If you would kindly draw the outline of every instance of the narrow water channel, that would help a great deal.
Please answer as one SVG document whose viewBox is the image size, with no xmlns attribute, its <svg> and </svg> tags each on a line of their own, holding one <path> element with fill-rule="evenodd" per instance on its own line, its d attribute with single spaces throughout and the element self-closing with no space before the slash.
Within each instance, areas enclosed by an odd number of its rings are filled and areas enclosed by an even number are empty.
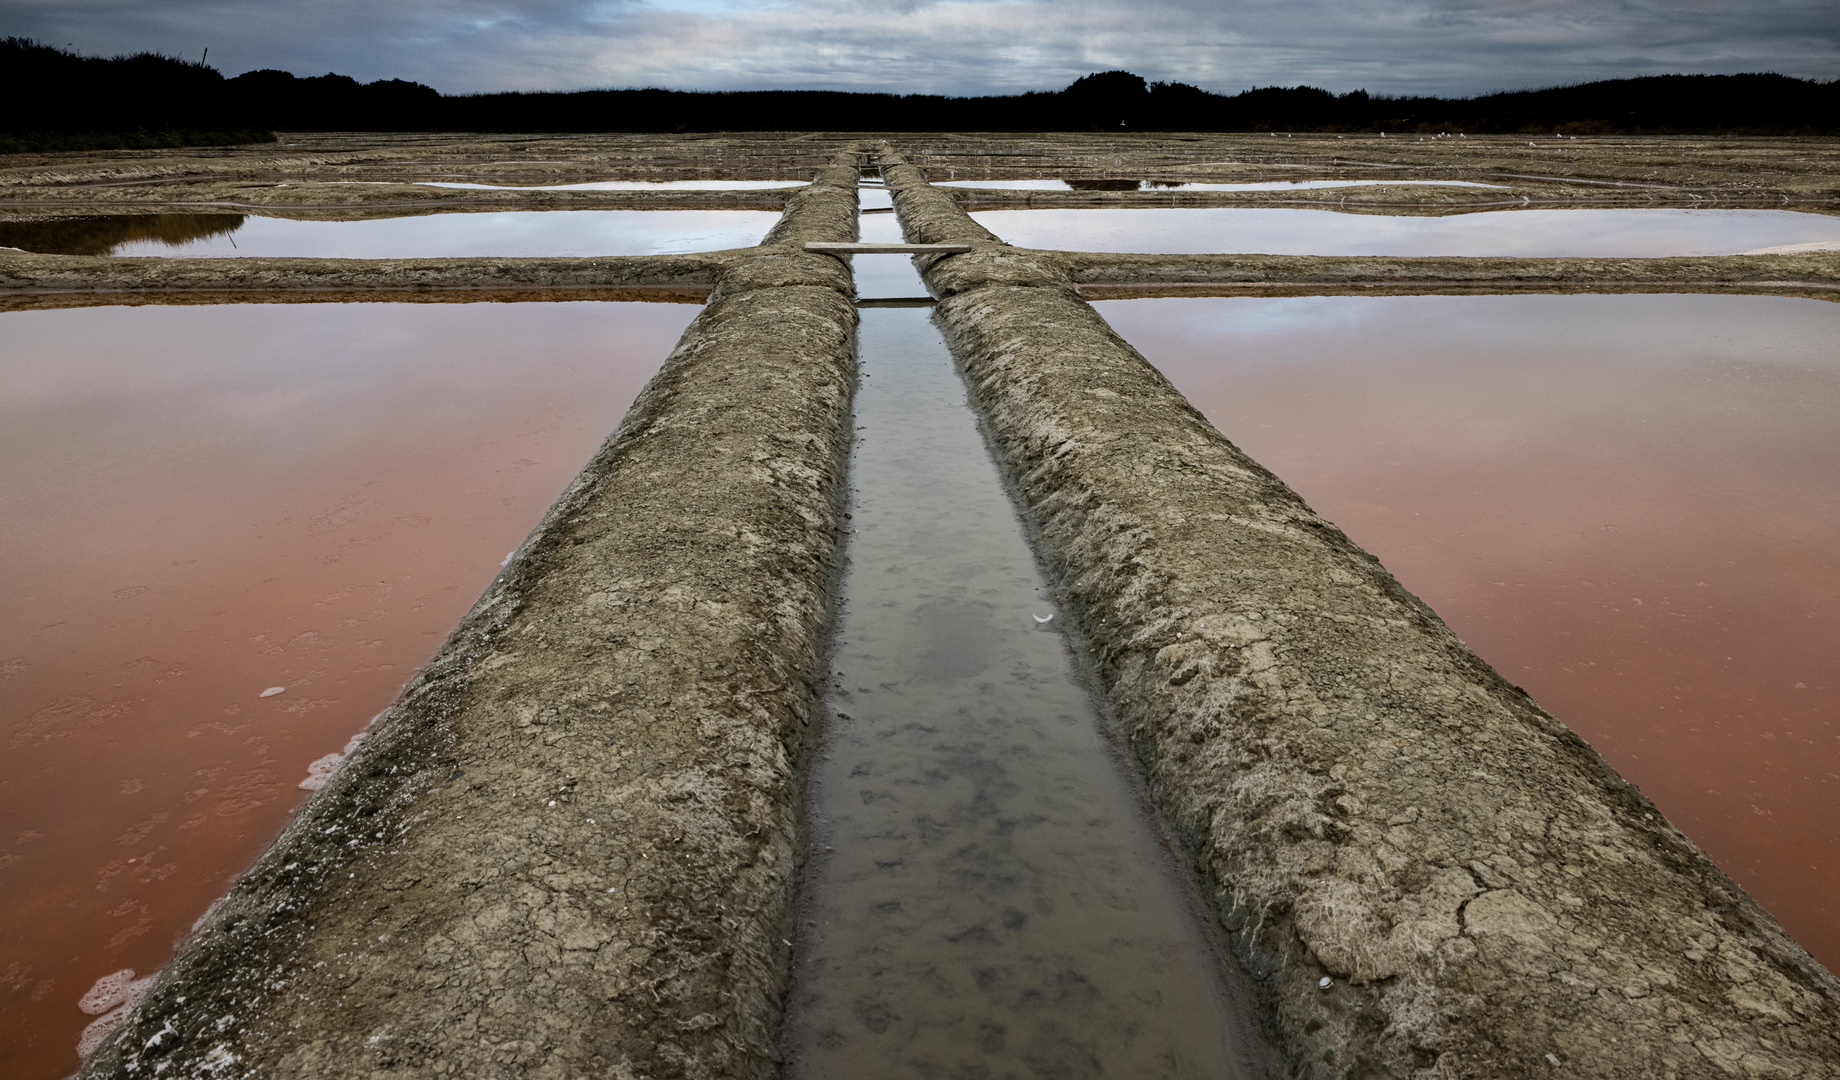
<svg viewBox="0 0 1840 1080">
<path fill-rule="evenodd" d="M 922 308 L 863 310 L 850 543 L 829 700 L 831 719 L 812 769 L 813 850 L 806 878 L 787 1040 L 790 1075 L 805 1080 L 892 1077 L 1228 1077 L 1249 1075 L 1215 956 L 1075 673 L 1056 614 L 942 340 Z M 866 262 L 883 259 L 914 277 L 904 258 L 858 256 L 859 273 L 890 295 L 922 294 L 920 283 Z"/>
</svg>

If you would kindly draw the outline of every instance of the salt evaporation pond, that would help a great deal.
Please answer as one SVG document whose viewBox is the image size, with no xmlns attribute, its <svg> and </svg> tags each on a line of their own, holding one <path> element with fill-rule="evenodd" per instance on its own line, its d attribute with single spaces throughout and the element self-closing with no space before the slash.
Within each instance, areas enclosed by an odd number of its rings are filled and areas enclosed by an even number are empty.
<svg viewBox="0 0 1840 1080">
<path fill-rule="evenodd" d="M 1337 180 L 1333 179 L 1228 183 L 1221 182 L 1157 181 L 1148 180 L 1086 181 L 1059 179 L 996 180 L 955 180 L 935 182 L 938 186 L 987 189 L 1062 191 L 1074 190 L 1213 191 L 1281 191 L 1370 186 L 1445 186 L 1479 188 L 1500 188 L 1504 186 L 1470 181 L 1401 178 L 1386 180 Z"/>
<path fill-rule="evenodd" d="M 351 221 L 307 221 L 247 215 L 238 223 L 221 223 L 224 216 L 148 215 L 219 223 L 212 227 L 159 230 L 152 225 L 95 251 L 94 231 L 108 223 L 108 218 L 74 218 L 55 223 L 7 223 L 0 225 L 0 242 L 5 242 L 8 224 L 18 233 L 25 224 L 37 226 L 29 250 L 55 254 L 110 254 L 118 256 L 388 258 L 481 257 L 580 257 L 618 255 L 680 254 L 757 245 L 779 218 L 778 212 L 743 210 L 571 210 L 432 214 Z"/>
<path fill-rule="evenodd" d="M 427 186 L 462 189 L 507 190 L 571 190 L 636 191 L 703 190 L 711 191 L 785 189 L 803 186 L 806 180 L 615 180 L 543 185 L 516 185 L 445 181 L 423 181 L 420 186 Z"/>
<path fill-rule="evenodd" d="M 457 305 L 378 304 L 104 308 L 0 314 L 0 588 L 9 616 L 0 623 L 0 713 L 6 725 L 0 782 L 0 1076 L 52 1080 L 75 1069 L 78 1034 L 93 1019 L 78 1004 L 99 978 L 126 969 L 150 975 L 235 875 L 266 847 L 305 792 L 310 764 L 342 750 L 431 655 L 604 438 L 700 307 L 695 305 L 585 302 Z"/>
<path fill-rule="evenodd" d="M 1160 208 L 1002 209 L 974 212 L 971 217 L 1009 243 L 1025 247 L 1127 253 L 1247 253 L 1314 255 L 1588 257 L 1650 257 L 1733 254 L 1760 248 L 1823 241 L 1840 244 L 1840 217 L 1780 210 L 1611 209 L 1501 210 L 1438 216 L 1397 216 L 1296 208 Z"/>
<path fill-rule="evenodd" d="M 1840 967 L 1840 831 L 1833 828 L 1840 795 L 1840 329 L 1840 305 L 1810 299 L 1679 295 L 1595 296 L 1220 298 L 1112 300 L 1096 305 L 1219 429 L 1374 554 L 1490 663 L 1598 749 L 1831 969 Z"/>
</svg>

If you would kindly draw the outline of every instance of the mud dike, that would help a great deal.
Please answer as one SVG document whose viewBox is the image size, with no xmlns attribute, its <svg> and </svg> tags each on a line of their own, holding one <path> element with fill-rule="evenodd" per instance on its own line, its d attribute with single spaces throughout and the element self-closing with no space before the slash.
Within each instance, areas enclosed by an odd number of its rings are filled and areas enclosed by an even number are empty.
<svg viewBox="0 0 1840 1080">
<path fill-rule="evenodd" d="M 1840 985 L 1593 751 L 1482 662 L 1386 570 L 1213 429 L 1081 297 L 1167 291 L 1739 291 L 1834 297 L 1840 268 L 1832 254 L 1629 260 L 1108 256 L 1010 248 L 965 215 L 966 202 L 887 145 L 858 144 L 783 199 L 786 214 L 760 247 L 699 255 L 585 259 L 151 261 L 6 254 L 0 276 L 8 306 L 355 299 L 382 291 L 439 300 L 633 295 L 629 290 L 707 290 L 708 304 L 620 426 L 402 698 L 183 947 L 83 1076 L 761 1076 L 779 1073 L 804 845 L 804 771 L 823 716 L 830 621 L 845 529 L 857 320 L 850 266 L 820 247 L 856 241 L 860 171 L 880 168 L 908 242 L 968 248 L 915 257 L 1045 575 L 1118 729 L 1244 983 L 1244 1014 L 1282 1076 L 1840 1076 Z"/>
</svg>

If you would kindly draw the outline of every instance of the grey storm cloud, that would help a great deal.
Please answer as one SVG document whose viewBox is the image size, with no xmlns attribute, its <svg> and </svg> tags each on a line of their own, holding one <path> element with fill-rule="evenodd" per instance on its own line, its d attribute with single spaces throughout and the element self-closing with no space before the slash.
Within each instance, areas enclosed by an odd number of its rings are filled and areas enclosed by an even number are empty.
<svg viewBox="0 0 1840 1080">
<path fill-rule="evenodd" d="M 365 80 L 400 76 L 450 92 L 650 85 L 684 89 L 822 88 L 970 94 L 1057 88 L 1086 73 L 1117 68 L 1228 93 L 1256 85 L 1312 84 L 1337 91 L 1466 94 L 1643 74 L 1769 71 L 1815 78 L 1840 78 L 1840 4 L 1830 0 L 1109 0 L 622 0 L 296 0 L 0 0 L 0 31 L 102 55 L 150 49 L 196 59 L 208 45 L 211 63 L 229 74 L 267 66 L 306 75 L 335 71 Z"/>
</svg>

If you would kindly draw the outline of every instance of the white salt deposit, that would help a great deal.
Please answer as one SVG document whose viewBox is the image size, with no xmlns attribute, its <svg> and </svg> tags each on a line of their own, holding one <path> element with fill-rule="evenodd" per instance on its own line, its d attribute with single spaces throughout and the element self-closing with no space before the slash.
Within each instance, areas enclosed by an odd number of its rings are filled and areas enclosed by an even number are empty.
<svg viewBox="0 0 1840 1080">
<path fill-rule="evenodd" d="M 316 792 L 324 785 L 343 763 L 345 759 L 357 749 L 368 736 L 368 729 L 353 736 L 348 742 L 342 752 L 328 754 L 310 763 L 308 767 L 308 776 L 297 785 L 302 789 Z"/>
<path fill-rule="evenodd" d="M 330 753 L 309 763 L 307 777 L 298 783 L 298 788 L 310 791 L 318 791 L 344 761 L 344 755 L 337 753 Z"/>
<path fill-rule="evenodd" d="M 124 1024 L 131 1010 L 130 1006 L 123 1005 L 101 1017 L 86 1027 L 79 1036 L 77 1048 L 80 1058 L 87 1058 Z"/>
<path fill-rule="evenodd" d="M 138 997 L 151 981 L 151 977 L 136 981 L 134 969 L 125 969 L 100 977 L 92 988 L 79 1000 L 78 1007 L 84 1012 L 91 1015 L 101 1015 Z"/>
<path fill-rule="evenodd" d="M 101 977 L 79 1001 L 78 1006 L 84 1013 L 101 1016 L 82 1031 L 77 1048 L 80 1057 L 87 1058 L 124 1024 L 132 1010 L 154 980 L 153 975 L 136 980 L 132 969 L 125 969 Z"/>
</svg>

